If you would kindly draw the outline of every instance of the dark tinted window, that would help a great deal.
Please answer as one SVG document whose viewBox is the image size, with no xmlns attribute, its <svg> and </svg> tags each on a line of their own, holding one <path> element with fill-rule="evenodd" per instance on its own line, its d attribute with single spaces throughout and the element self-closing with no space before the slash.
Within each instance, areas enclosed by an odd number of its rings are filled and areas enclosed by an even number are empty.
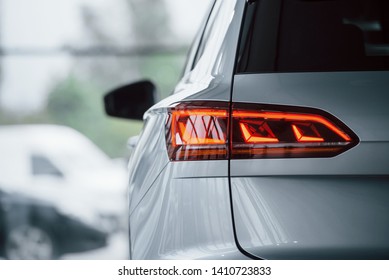
<svg viewBox="0 0 389 280">
<path fill-rule="evenodd" d="M 249 5 L 246 14 L 242 36 L 238 66 L 238 72 L 285 72 L 308 71 L 335 71 L 358 70 L 389 70 L 389 1 L 384 0 L 260 0 L 253 4 Z"/>
<path fill-rule="evenodd" d="M 49 175 L 57 177 L 62 177 L 63 175 L 54 165 L 50 160 L 43 156 L 37 155 L 32 155 L 31 160 L 32 167 L 32 171 L 33 175 Z"/>
</svg>

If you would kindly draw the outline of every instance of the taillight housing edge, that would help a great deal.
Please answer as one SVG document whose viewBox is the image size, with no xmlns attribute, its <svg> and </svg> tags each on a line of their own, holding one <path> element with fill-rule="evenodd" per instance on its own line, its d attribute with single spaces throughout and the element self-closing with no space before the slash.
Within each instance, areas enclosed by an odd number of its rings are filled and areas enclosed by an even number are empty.
<svg viewBox="0 0 389 280">
<path fill-rule="evenodd" d="M 262 104 L 220 102 L 216 101 L 195 101 L 179 103 L 168 109 L 168 116 L 166 124 L 166 140 L 168 153 L 170 161 L 207 160 L 287 158 L 310 158 L 333 157 L 342 153 L 358 144 L 359 140 L 356 134 L 342 122 L 334 116 L 320 109 L 304 107 Z"/>
</svg>

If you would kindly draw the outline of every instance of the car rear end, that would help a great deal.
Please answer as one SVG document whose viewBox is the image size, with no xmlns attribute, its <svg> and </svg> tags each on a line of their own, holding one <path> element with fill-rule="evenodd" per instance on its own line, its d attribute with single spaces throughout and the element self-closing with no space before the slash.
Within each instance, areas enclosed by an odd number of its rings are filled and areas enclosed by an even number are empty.
<svg viewBox="0 0 389 280">
<path fill-rule="evenodd" d="M 242 39 L 232 98 L 233 107 L 252 113 L 245 119 L 239 118 L 237 122 L 249 131 L 251 138 L 232 144 L 232 155 L 230 163 L 230 177 L 233 212 L 237 239 L 242 249 L 256 257 L 274 259 L 389 259 L 389 243 L 387 239 L 389 232 L 389 112 L 387 108 L 389 83 L 388 44 L 388 5 L 386 1 L 303 1 L 299 0 L 267 1 L 263 0 L 247 7 L 243 30 L 247 31 Z M 277 31 L 277 37 L 270 32 L 268 26 L 273 26 Z M 245 133 L 241 130 L 233 128 L 233 133 Z"/>
<path fill-rule="evenodd" d="M 152 107 L 145 115 L 145 126 L 130 162 L 130 256 L 135 259 L 214 258 L 299 259 L 389 259 L 389 203 L 389 148 L 387 93 L 389 88 L 388 39 L 388 6 L 385 1 L 315 0 L 271 0 L 241 1 L 216 1 L 190 53 L 184 76 L 171 96 Z"/>
</svg>

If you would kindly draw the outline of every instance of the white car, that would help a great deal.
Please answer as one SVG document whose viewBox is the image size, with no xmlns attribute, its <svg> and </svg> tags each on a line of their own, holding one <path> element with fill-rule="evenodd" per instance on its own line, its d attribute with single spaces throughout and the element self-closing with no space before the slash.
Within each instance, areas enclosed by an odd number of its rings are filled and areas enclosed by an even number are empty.
<svg viewBox="0 0 389 280">
<path fill-rule="evenodd" d="M 17 125 L 13 126 L 0 126 L 0 185 L 6 187 L 8 191 L 22 193 L 52 203 L 63 213 L 79 219 L 107 232 L 113 231 L 123 226 L 126 214 L 126 189 L 127 177 L 125 167 L 120 164 L 116 163 L 107 156 L 88 139 L 77 131 L 67 127 L 52 125 Z"/>
<path fill-rule="evenodd" d="M 389 0 L 215 0 L 189 53 L 184 73 L 171 96 L 153 105 L 154 85 L 149 82 L 141 82 L 120 88 L 105 96 L 106 110 L 111 116 L 144 119 L 145 124 L 130 162 L 129 199 L 130 256 L 135 259 L 222 258 L 285 259 L 389 259 L 389 98 Z"/>
</svg>

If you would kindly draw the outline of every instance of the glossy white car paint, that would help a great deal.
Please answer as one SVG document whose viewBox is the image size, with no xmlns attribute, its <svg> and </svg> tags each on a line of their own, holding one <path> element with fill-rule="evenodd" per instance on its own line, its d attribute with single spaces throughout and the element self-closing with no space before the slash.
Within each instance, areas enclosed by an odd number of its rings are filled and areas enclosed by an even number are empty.
<svg viewBox="0 0 389 280">
<path fill-rule="evenodd" d="M 332 65 L 319 56 L 327 71 L 302 71 L 306 65 L 297 71 L 246 72 L 237 66 L 244 56 L 241 38 L 248 34 L 243 19 L 263 4 L 262 17 L 272 22 L 279 18 L 266 15 L 279 15 L 283 2 L 293 7 L 323 5 L 325 9 L 342 1 L 259 0 L 255 1 L 217 0 L 210 15 L 196 39 L 190 52 L 184 74 L 171 96 L 154 105 L 144 115 L 145 125 L 129 164 L 130 175 L 129 196 L 130 254 L 133 259 L 231 258 L 310 259 L 346 259 L 389 258 L 389 244 L 386 238 L 389 234 L 389 142 L 387 98 L 389 71 L 330 70 L 342 57 L 337 58 Z M 230 106 L 282 106 L 287 109 L 297 105 L 302 110 L 317 110 L 331 116 L 352 132 L 354 145 L 342 153 L 328 157 L 239 159 L 170 161 L 168 156 L 166 138 L 169 109 L 183 102 L 201 101 L 205 105 L 217 101 Z M 349 27 L 348 20 L 338 23 L 355 38 L 358 22 Z M 269 25 L 262 30 L 270 30 L 267 38 L 276 41 L 277 26 Z M 344 61 L 351 63 L 346 52 Z M 367 45 L 368 53 L 375 49 Z M 315 7 L 317 13 L 321 11 L 319 6 Z M 342 39 L 339 45 L 344 48 Z M 274 52 L 271 47 L 266 51 Z"/>
</svg>

